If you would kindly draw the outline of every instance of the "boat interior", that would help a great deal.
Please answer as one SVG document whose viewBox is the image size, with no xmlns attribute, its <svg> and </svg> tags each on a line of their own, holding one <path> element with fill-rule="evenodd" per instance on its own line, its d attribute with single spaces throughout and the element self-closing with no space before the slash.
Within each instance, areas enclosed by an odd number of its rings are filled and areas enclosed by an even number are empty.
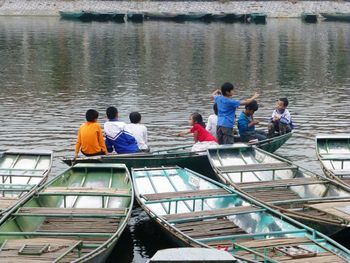
<svg viewBox="0 0 350 263">
<path fill-rule="evenodd" d="M 2 154 L 0 158 L 0 175 L 1 179 L 0 190 L 0 210 L 3 211 L 11 206 L 21 197 L 32 189 L 32 187 L 40 183 L 46 179 L 47 174 L 51 167 L 52 163 L 52 152 L 32 153 L 23 153 L 14 151 L 12 152 L 9 151 Z"/>
<path fill-rule="evenodd" d="M 120 233 L 124 226 L 132 205 L 133 193 L 126 166 L 107 165 L 103 164 L 97 168 L 87 164 L 74 166 L 49 183 L 38 190 L 36 195 L 32 197 L 22 205 L 17 206 L 0 228 L 0 256 L 3 262 L 29 262 L 33 261 L 48 262 L 71 262 L 98 249 L 105 244 L 104 248 L 108 248 L 108 243 L 115 235 Z"/>
<path fill-rule="evenodd" d="M 209 158 L 220 179 L 226 183 L 248 194 L 254 198 L 278 207 L 300 215 L 306 216 L 310 219 L 317 219 L 332 224 L 349 224 L 349 213 L 343 212 L 337 213 L 325 208 L 330 207 L 336 204 L 336 208 L 342 207 L 350 205 L 350 189 L 326 178 L 320 176 L 297 166 L 281 158 L 278 158 L 258 149 L 251 147 L 237 147 L 235 148 L 209 149 Z M 314 206 L 320 203 L 324 204 L 321 206 Z"/>
<path fill-rule="evenodd" d="M 190 170 L 178 168 L 146 168 L 144 169 L 133 169 L 133 178 L 135 187 L 143 205 L 150 214 L 160 218 L 166 229 L 172 228 L 174 232 L 189 244 L 193 241 L 200 242 L 208 246 L 235 252 L 235 255 L 260 261 L 269 260 L 273 262 L 279 261 L 294 262 L 327 262 L 322 260 L 329 260 L 333 262 L 347 262 L 337 255 L 335 250 L 324 239 L 318 239 L 314 236 L 310 235 L 306 229 L 299 228 L 270 213 L 266 208 L 257 206 L 243 199 L 236 193 L 225 188 L 220 187 L 202 178 Z"/>
</svg>

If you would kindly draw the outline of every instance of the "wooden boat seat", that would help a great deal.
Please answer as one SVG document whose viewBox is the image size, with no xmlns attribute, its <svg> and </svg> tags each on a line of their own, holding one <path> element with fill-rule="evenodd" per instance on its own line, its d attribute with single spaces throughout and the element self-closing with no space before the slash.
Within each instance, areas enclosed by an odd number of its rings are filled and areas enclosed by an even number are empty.
<svg viewBox="0 0 350 263">
<path fill-rule="evenodd" d="M 99 188 L 79 187 L 47 187 L 45 190 L 38 194 L 61 195 L 82 195 L 103 196 L 117 196 L 115 197 L 124 196 L 131 196 L 130 193 L 129 189 L 125 189 L 105 188 Z"/>
<path fill-rule="evenodd" d="M 282 170 L 293 169 L 297 169 L 297 167 L 296 166 L 281 162 L 282 163 L 267 163 L 253 164 L 239 165 L 219 166 L 216 167 L 220 172 L 225 173 L 229 173 L 254 172 L 264 171 L 275 170 Z"/>
<path fill-rule="evenodd" d="M 329 181 L 312 178 L 294 178 L 290 179 L 281 179 L 269 181 L 248 182 L 241 183 L 237 183 L 237 186 L 242 189 L 259 188 L 267 188 L 282 187 L 286 187 L 302 185 L 316 184 L 320 184 L 329 183 L 327 182 Z"/>
<path fill-rule="evenodd" d="M 218 218 L 220 219 L 203 221 L 202 220 L 195 222 L 191 222 L 175 224 L 175 227 L 185 234 L 191 237 L 196 239 L 207 238 L 222 236 L 227 236 L 239 234 L 246 234 L 247 232 L 242 229 L 233 223 L 233 222 L 226 218 Z"/>
<path fill-rule="evenodd" d="M 207 196 L 231 194 L 231 193 L 226 190 L 221 188 L 216 188 L 218 189 L 197 190 L 182 191 L 174 192 L 168 192 L 160 193 L 148 194 L 140 195 L 147 201 L 152 201 L 169 199 L 180 198 L 203 197 Z"/>
<path fill-rule="evenodd" d="M 298 194 L 294 192 L 287 188 L 283 189 L 274 189 L 272 192 L 271 189 L 260 190 L 256 189 L 250 189 L 252 190 L 247 192 L 247 193 L 260 200 L 267 202 L 279 201 L 284 200 L 296 200 L 301 198 Z"/>
<path fill-rule="evenodd" d="M 312 242 L 309 238 L 303 237 L 297 238 L 293 237 L 287 238 L 275 238 L 267 239 L 247 240 L 237 240 L 236 243 L 245 247 L 250 248 L 257 248 L 272 247 L 276 246 L 293 245 L 309 243 L 313 243 Z"/>
<path fill-rule="evenodd" d="M 344 161 L 349 160 L 350 162 L 350 154 L 322 154 L 321 157 L 322 160 L 337 161 Z"/>
<path fill-rule="evenodd" d="M 326 213 L 338 218 L 341 218 L 347 221 L 350 221 L 350 201 L 345 201 L 347 202 L 327 202 L 323 203 L 311 204 L 305 205 L 305 207 L 314 209 L 318 211 Z M 349 207 L 348 212 L 346 210 L 342 210 L 342 208 L 344 209 Z"/>
<path fill-rule="evenodd" d="M 209 218 L 222 217 L 236 214 L 249 213 L 255 212 L 264 211 L 263 209 L 254 207 L 252 206 L 237 206 L 239 207 L 234 207 L 218 209 L 213 210 L 197 211 L 193 212 L 185 213 L 170 214 L 163 216 L 167 221 L 173 221 L 186 219 L 189 220 L 195 220 Z"/>
<path fill-rule="evenodd" d="M 11 206 L 16 202 L 17 202 L 18 198 L 12 197 L 0 197 L 0 210 L 6 209 L 7 208 Z"/>
<path fill-rule="evenodd" d="M 28 239 L 12 239 L 6 240 L 0 251 L 0 257 L 2 263 L 12 263 L 16 262 L 21 263 L 46 262 L 53 262 L 59 257 L 73 247 L 79 247 L 81 241 L 77 240 L 57 238 L 30 238 Z M 19 254 L 20 249 L 22 251 L 24 246 L 28 247 L 29 246 L 33 253 L 31 255 L 27 248 L 28 254 Z M 41 255 L 34 253 L 38 250 L 46 246 L 49 245 L 49 249 L 44 250 Z M 75 250 L 75 256 L 77 259 L 78 250 Z"/>
<path fill-rule="evenodd" d="M 41 216 L 39 215 L 46 216 L 73 216 L 77 216 L 79 215 L 89 217 L 94 216 L 111 216 L 115 217 L 119 216 L 126 216 L 127 211 L 126 209 L 98 208 L 75 208 L 43 207 L 21 207 L 14 215 L 26 215 L 28 214 L 32 216 L 34 215 Z"/>
</svg>

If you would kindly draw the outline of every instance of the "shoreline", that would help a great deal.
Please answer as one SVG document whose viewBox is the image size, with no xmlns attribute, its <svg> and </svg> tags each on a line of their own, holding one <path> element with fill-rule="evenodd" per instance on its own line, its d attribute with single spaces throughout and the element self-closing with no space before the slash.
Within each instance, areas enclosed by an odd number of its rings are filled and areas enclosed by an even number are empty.
<svg viewBox="0 0 350 263">
<path fill-rule="evenodd" d="M 222 2 L 194 2 L 180 1 L 176 2 L 170 1 L 153 2 L 147 1 L 142 2 L 138 1 L 109 1 L 85 0 L 0 0 L 0 16 L 59 16 L 59 11 L 78 11 L 82 10 L 93 11 L 146 12 L 198 12 L 217 13 L 221 12 L 244 13 L 261 12 L 266 14 L 268 18 L 295 18 L 300 17 L 303 12 L 309 12 L 318 14 L 322 12 L 350 12 L 350 2 L 326 1 L 244 1 Z"/>
</svg>

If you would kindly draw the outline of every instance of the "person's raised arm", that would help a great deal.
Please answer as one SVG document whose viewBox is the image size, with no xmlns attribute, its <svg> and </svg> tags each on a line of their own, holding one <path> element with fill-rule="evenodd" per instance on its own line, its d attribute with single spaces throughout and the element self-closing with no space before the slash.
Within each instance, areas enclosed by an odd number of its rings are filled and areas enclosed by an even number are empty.
<svg viewBox="0 0 350 263">
<path fill-rule="evenodd" d="M 259 97 L 259 95 L 256 91 L 255 93 L 251 98 L 241 101 L 240 100 L 240 105 L 246 105 L 253 101 L 254 100 Z"/>
<path fill-rule="evenodd" d="M 216 89 L 211 93 L 210 97 L 211 95 L 211 99 L 214 99 L 215 96 L 221 95 L 221 90 L 220 89 Z"/>
</svg>

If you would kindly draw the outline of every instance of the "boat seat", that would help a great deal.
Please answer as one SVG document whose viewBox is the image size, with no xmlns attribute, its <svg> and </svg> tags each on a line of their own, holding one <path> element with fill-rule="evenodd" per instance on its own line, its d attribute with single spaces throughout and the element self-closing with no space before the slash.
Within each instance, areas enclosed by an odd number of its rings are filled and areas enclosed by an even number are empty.
<svg viewBox="0 0 350 263">
<path fill-rule="evenodd" d="M 203 197 L 207 196 L 224 195 L 228 195 L 232 193 L 222 188 L 216 188 L 218 189 L 197 190 L 182 191 L 172 192 L 168 192 L 149 194 L 144 194 L 140 196 L 145 199 L 147 201 L 165 200 L 167 199 L 182 198 Z"/>
<path fill-rule="evenodd" d="M 268 181 L 248 182 L 241 183 L 237 183 L 237 186 L 242 189 L 245 189 L 256 188 L 258 189 L 263 188 L 286 187 L 303 185 L 316 184 L 321 184 L 328 183 L 328 181 L 327 180 L 323 180 L 311 178 L 293 178 L 291 179 L 281 179 Z"/>
<path fill-rule="evenodd" d="M 321 157 L 322 160 L 337 161 L 344 161 L 349 160 L 350 162 L 350 154 L 322 154 Z"/>
<path fill-rule="evenodd" d="M 222 217 L 237 214 L 239 214 L 257 212 L 264 211 L 264 209 L 258 208 L 251 206 L 237 206 L 239 207 L 234 207 L 218 209 L 212 210 L 198 211 L 186 213 L 168 214 L 163 216 L 166 220 L 172 222 L 170 221 L 189 220 L 196 220 L 209 218 Z"/>
<path fill-rule="evenodd" d="M 81 187 L 80 187 L 48 187 L 38 195 L 73 195 L 71 196 L 78 195 L 99 196 L 126 197 L 131 196 L 130 191 L 129 189 L 104 188 Z"/>
<path fill-rule="evenodd" d="M 18 201 L 18 198 L 12 197 L 0 197 L 0 210 L 6 209 L 7 208 L 11 206 L 16 202 Z"/>
<path fill-rule="evenodd" d="M 237 240 L 236 243 L 245 247 L 250 248 L 261 248 L 278 246 L 295 245 L 309 243 L 314 243 L 309 238 L 301 237 L 296 238 L 296 237 L 289 237 L 287 238 L 272 238 L 268 239 L 252 240 L 242 240 L 244 241 Z"/>
<path fill-rule="evenodd" d="M 231 172 L 229 173 L 240 172 L 238 173 L 245 172 L 256 172 L 261 171 L 278 170 L 297 169 L 297 167 L 293 165 L 291 165 L 287 163 L 281 162 L 283 163 L 269 163 L 253 164 L 239 165 L 219 166 L 215 167 L 221 172 L 226 173 Z"/>
<path fill-rule="evenodd" d="M 127 211 L 126 209 L 116 208 L 71 208 L 49 207 L 21 207 L 14 215 L 20 215 L 27 216 L 25 215 L 34 216 L 68 216 L 83 216 L 87 217 L 94 216 L 99 216 L 103 217 L 108 216 L 118 217 L 122 216 L 126 216 Z"/>
<path fill-rule="evenodd" d="M 332 173 L 337 176 L 350 176 L 350 169 L 346 170 L 339 169 L 339 170 L 337 169 L 335 170 L 331 170 Z"/>
</svg>

